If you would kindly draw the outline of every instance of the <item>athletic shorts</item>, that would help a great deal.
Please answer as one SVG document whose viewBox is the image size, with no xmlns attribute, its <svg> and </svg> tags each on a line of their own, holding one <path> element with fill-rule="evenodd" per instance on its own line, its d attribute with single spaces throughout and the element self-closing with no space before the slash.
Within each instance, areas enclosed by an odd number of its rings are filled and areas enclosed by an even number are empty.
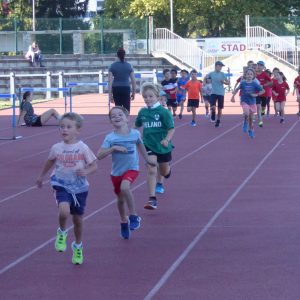
<svg viewBox="0 0 300 300">
<path fill-rule="evenodd" d="M 137 177 L 138 177 L 139 173 L 137 170 L 127 170 L 123 175 L 119 176 L 115 176 L 111 175 L 111 179 L 114 187 L 114 191 L 116 195 L 119 195 L 121 191 L 120 187 L 123 180 L 126 180 L 132 183 L 134 182 Z"/>
<path fill-rule="evenodd" d="M 167 153 L 163 154 L 159 154 L 154 152 L 146 146 L 145 145 L 148 154 L 149 156 L 154 155 L 157 157 L 157 162 L 160 163 L 170 162 L 172 159 L 172 155 L 171 151 Z"/>
<path fill-rule="evenodd" d="M 183 101 L 184 103 L 185 97 L 183 94 L 179 94 L 177 95 L 176 96 L 176 100 L 178 104 L 181 104 Z"/>
<path fill-rule="evenodd" d="M 210 100 L 211 96 L 209 95 L 203 95 L 203 98 L 205 102 L 210 102 Z"/>
<path fill-rule="evenodd" d="M 175 100 L 177 99 L 168 99 L 167 102 L 167 106 L 170 107 L 177 107 L 178 105 L 177 101 Z"/>
<path fill-rule="evenodd" d="M 258 96 L 257 98 L 256 96 L 256 104 L 261 104 L 262 107 L 266 107 L 267 101 L 267 97 Z"/>
<path fill-rule="evenodd" d="M 130 87 L 128 86 L 115 86 L 117 87 L 112 87 L 112 91 L 114 102 L 116 106 L 121 106 L 125 108 L 129 111 L 130 111 Z"/>
<path fill-rule="evenodd" d="M 188 99 L 188 102 L 187 107 L 194 107 L 198 108 L 199 106 L 199 99 Z"/>
<path fill-rule="evenodd" d="M 248 114 L 251 113 L 256 113 L 257 109 L 257 108 L 256 104 L 248 104 L 244 102 L 242 102 L 241 105 L 244 113 Z"/>
<path fill-rule="evenodd" d="M 65 202 L 69 203 L 70 207 L 70 213 L 73 215 L 83 215 L 85 210 L 87 195 L 88 197 L 88 191 L 80 193 L 74 194 L 68 192 L 64 187 L 58 186 L 53 186 L 53 188 L 56 200 L 58 204 L 64 202 Z"/>
<path fill-rule="evenodd" d="M 37 118 L 35 118 L 35 119 L 31 124 L 30 126 L 35 127 L 41 127 L 42 125 L 41 120 L 41 116 L 37 116 Z"/>
<path fill-rule="evenodd" d="M 224 95 L 220 95 L 212 94 L 210 97 L 210 104 L 213 108 L 214 106 L 215 108 L 217 101 L 218 103 L 217 107 L 220 109 L 223 109 L 224 107 Z"/>
</svg>

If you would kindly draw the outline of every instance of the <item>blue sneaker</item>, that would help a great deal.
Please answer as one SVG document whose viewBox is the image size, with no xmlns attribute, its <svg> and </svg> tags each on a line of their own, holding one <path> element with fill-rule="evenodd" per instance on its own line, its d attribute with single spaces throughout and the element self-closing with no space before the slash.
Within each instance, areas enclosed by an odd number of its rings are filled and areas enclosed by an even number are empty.
<svg viewBox="0 0 300 300">
<path fill-rule="evenodd" d="M 248 130 L 248 123 L 245 121 L 244 121 L 242 129 L 244 133 L 245 131 L 245 134 Z"/>
<path fill-rule="evenodd" d="M 131 215 L 129 216 L 130 226 L 130 230 L 135 230 L 139 228 L 141 223 L 141 217 L 140 217 L 136 215 Z"/>
<path fill-rule="evenodd" d="M 165 191 L 165 190 L 162 183 L 157 183 L 156 186 L 155 192 L 159 194 L 163 194 Z"/>
<path fill-rule="evenodd" d="M 149 200 L 144 206 L 145 209 L 149 209 L 152 210 L 157 209 L 157 200 L 153 199 L 150 198 Z"/>
<path fill-rule="evenodd" d="M 121 237 L 125 239 L 129 239 L 130 235 L 130 228 L 129 221 L 126 223 L 121 223 Z"/>
<path fill-rule="evenodd" d="M 254 138 L 254 131 L 253 130 L 249 130 L 248 133 L 248 134 L 250 138 Z"/>
<path fill-rule="evenodd" d="M 194 127 L 196 126 L 196 123 L 193 119 L 192 122 L 189 124 Z"/>
</svg>

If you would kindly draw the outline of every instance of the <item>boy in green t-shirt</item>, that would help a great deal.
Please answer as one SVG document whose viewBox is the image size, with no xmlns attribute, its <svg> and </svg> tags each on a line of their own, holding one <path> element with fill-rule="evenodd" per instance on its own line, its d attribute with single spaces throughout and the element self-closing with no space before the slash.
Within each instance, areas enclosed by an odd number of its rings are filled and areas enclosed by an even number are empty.
<svg viewBox="0 0 300 300">
<path fill-rule="evenodd" d="M 138 128 L 143 127 L 143 141 L 149 156 L 149 161 L 155 164 L 158 164 L 158 168 L 148 164 L 148 176 L 147 181 L 149 192 L 149 202 L 143 207 L 147 209 L 157 209 L 157 204 L 156 193 L 164 193 L 164 188 L 162 183 L 163 177 L 169 178 L 171 174 L 170 163 L 172 156 L 171 154 L 173 147 L 171 140 L 174 134 L 174 122 L 170 112 L 159 104 L 159 88 L 151 83 L 145 83 L 142 87 L 142 94 L 147 107 L 148 108 L 142 108 L 139 112 L 134 125 Z"/>
</svg>

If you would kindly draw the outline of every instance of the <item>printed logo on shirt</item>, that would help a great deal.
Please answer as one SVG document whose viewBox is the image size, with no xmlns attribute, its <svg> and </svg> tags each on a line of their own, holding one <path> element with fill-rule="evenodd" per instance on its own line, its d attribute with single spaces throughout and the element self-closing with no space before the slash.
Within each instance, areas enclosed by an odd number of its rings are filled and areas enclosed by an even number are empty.
<svg viewBox="0 0 300 300">
<path fill-rule="evenodd" d="M 157 122 L 160 118 L 160 115 L 159 114 L 155 114 L 154 117 Z"/>
</svg>

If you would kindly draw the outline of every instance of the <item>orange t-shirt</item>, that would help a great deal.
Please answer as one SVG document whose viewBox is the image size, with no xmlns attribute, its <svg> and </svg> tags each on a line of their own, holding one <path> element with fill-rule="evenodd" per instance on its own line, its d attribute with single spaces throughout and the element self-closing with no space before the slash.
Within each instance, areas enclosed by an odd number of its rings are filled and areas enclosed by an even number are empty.
<svg viewBox="0 0 300 300">
<path fill-rule="evenodd" d="M 199 100 L 200 98 L 199 94 L 202 87 L 202 85 L 198 80 L 192 81 L 194 80 L 189 80 L 185 86 L 186 91 L 187 89 L 188 95 L 188 99 L 191 100 Z"/>
</svg>

